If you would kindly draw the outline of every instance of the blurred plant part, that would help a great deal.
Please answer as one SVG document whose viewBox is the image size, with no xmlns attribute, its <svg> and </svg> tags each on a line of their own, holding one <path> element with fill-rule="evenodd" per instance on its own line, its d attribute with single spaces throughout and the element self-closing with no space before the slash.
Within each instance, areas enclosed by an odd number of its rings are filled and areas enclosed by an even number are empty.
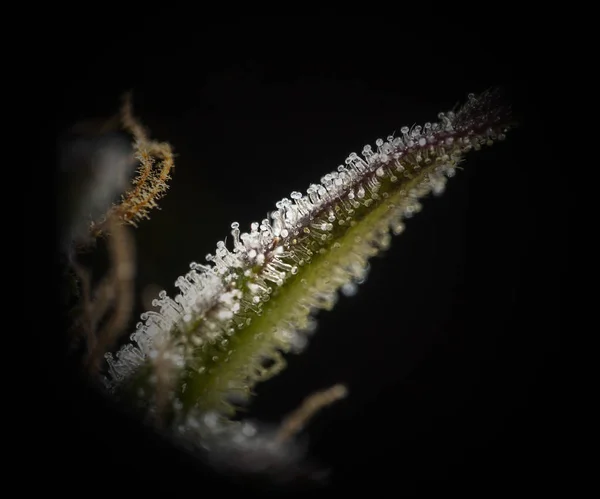
<svg viewBox="0 0 600 499">
<path fill-rule="evenodd" d="M 70 131 L 75 134 L 63 142 L 61 160 L 64 190 L 62 209 L 61 246 L 78 283 L 79 293 L 72 330 L 85 342 L 84 366 L 92 374 L 97 374 L 102 365 L 105 352 L 113 347 L 129 324 L 134 306 L 136 262 L 135 242 L 129 226 L 148 216 L 149 209 L 157 207 L 157 201 L 165 194 L 171 170 L 174 166 L 173 155 L 170 145 L 151 140 L 146 130 L 133 114 L 131 94 L 126 93 L 119 114 L 103 122 L 79 123 Z M 93 287 L 92 271 L 79 262 L 78 253 L 100 237 L 108 252 L 108 268 L 102 279 Z M 125 133 L 133 136 L 133 144 L 125 139 Z M 136 164 L 138 164 L 137 175 L 130 179 Z M 120 203 L 113 202 L 120 195 Z"/>
<path fill-rule="evenodd" d="M 195 442 L 202 450 L 206 460 L 219 470 L 239 476 L 267 479 L 271 482 L 289 482 L 299 479 L 304 481 L 324 478 L 324 470 L 306 459 L 307 450 L 306 441 L 297 438 L 300 432 L 317 413 L 346 396 L 348 392 L 344 385 L 337 384 L 327 389 L 318 391 L 306 397 L 299 407 L 290 414 L 278 425 L 246 420 L 232 421 L 215 412 L 209 412 L 191 420 L 189 425 L 178 426 L 174 430 L 178 437 L 188 442 Z"/>
<path fill-rule="evenodd" d="M 279 441 L 283 441 L 291 439 L 301 431 L 316 414 L 324 408 L 346 397 L 348 393 L 347 387 L 341 384 L 337 384 L 327 389 L 316 392 L 307 397 L 298 408 L 285 418 L 280 427 L 275 438 Z"/>
<path fill-rule="evenodd" d="M 81 123 L 71 128 L 61 141 L 59 148 L 59 176 L 61 191 L 59 198 L 60 234 L 61 251 L 70 258 L 83 247 L 89 247 L 96 237 L 90 230 L 92 225 L 100 223 L 112 206 L 114 199 L 127 189 L 136 163 L 130 142 L 122 133 L 114 119 L 99 123 Z"/>
<path fill-rule="evenodd" d="M 91 330 L 89 335 L 95 334 L 95 338 L 90 346 L 85 363 L 91 372 L 97 372 L 101 366 L 105 352 L 113 346 L 128 325 L 134 305 L 136 264 L 134 239 L 129 228 L 123 226 L 114 215 L 110 215 L 106 223 L 108 233 L 106 240 L 111 266 L 108 272 L 96 288 L 94 298 L 86 305 L 90 312 L 89 323 Z M 105 317 L 102 327 L 97 327 Z"/>
</svg>

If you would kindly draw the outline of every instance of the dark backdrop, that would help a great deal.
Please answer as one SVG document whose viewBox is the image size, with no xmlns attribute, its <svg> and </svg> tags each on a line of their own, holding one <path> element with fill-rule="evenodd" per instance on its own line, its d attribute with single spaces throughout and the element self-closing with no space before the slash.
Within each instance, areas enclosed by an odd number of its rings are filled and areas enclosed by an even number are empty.
<svg viewBox="0 0 600 499">
<path fill-rule="evenodd" d="M 544 91 L 532 84 L 544 54 L 543 45 L 524 44 L 523 28 L 509 19 L 496 25 L 465 21 L 463 25 L 393 22 L 391 16 L 323 19 L 310 17 L 209 19 L 191 10 L 137 16 L 82 14 L 65 25 L 52 56 L 58 76 L 57 132 L 79 120 L 110 115 L 118 109 L 121 93 L 133 89 L 135 110 L 157 139 L 171 142 L 177 155 L 170 191 L 156 212 L 137 229 L 138 291 L 154 285 L 172 292 L 175 278 L 186 271 L 190 261 L 201 261 L 229 231 L 230 222 L 239 221 L 243 228 L 264 217 L 278 199 L 305 188 L 341 163 L 347 154 L 406 125 L 435 120 L 437 113 L 491 86 L 502 86 L 522 125 L 505 142 L 471 156 L 442 197 L 424 200 L 424 207 L 384 256 L 373 259 L 368 279 L 355 297 L 341 299 L 333 312 L 319 314 L 319 328 L 305 353 L 290 357 L 287 371 L 258 387 L 249 415 L 276 422 L 311 392 L 338 382 L 348 383 L 351 397 L 318 415 L 308 431 L 311 456 L 333 471 L 324 491 L 352 491 L 358 487 L 408 497 L 428 497 L 442 493 L 484 496 L 520 491 L 526 493 L 557 487 L 564 479 L 560 414 L 561 373 L 559 367 L 560 285 L 558 263 L 564 242 L 562 210 L 557 209 L 552 160 L 538 153 L 551 140 L 543 117 Z M 109 406 L 68 369 L 52 380 L 57 442 L 64 452 L 48 461 L 56 484 L 71 483 L 76 490 L 133 490 L 205 493 L 208 483 L 231 491 L 237 486 L 150 435 Z"/>
</svg>

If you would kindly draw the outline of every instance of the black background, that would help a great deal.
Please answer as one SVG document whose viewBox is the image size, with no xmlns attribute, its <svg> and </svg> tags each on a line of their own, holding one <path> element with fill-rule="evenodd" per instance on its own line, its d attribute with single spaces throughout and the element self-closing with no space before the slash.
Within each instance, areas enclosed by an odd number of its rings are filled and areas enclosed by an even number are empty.
<svg viewBox="0 0 600 499">
<path fill-rule="evenodd" d="M 243 228 L 265 216 L 277 200 L 305 187 L 336 167 L 351 152 L 406 125 L 435 120 L 437 113 L 491 86 L 502 86 L 521 124 L 504 142 L 470 156 L 442 197 L 424 200 L 424 210 L 407 223 L 406 233 L 394 239 L 391 250 L 372 261 L 370 275 L 355 297 L 341 299 L 333 312 L 319 314 L 319 329 L 304 354 L 290 357 L 287 371 L 259 386 L 248 416 L 275 423 L 311 392 L 341 381 L 349 385 L 350 397 L 321 413 L 307 431 L 311 458 L 332 470 L 328 484 L 316 489 L 330 493 L 361 489 L 407 497 L 428 497 L 444 493 L 483 497 L 554 490 L 568 480 L 563 448 L 566 430 L 561 410 L 562 378 L 559 350 L 561 256 L 564 244 L 562 211 L 558 209 L 553 161 L 538 154 L 551 140 L 543 113 L 544 91 L 533 83 L 545 57 L 543 40 L 533 45 L 514 20 L 465 22 L 461 24 L 392 22 L 392 16 L 344 18 L 286 17 L 208 20 L 191 11 L 130 15 L 114 14 L 85 13 L 65 24 L 52 55 L 58 83 L 57 133 L 81 119 L 108 116 L 117 111 L 123 91 L 133 90 L 135 110 L 157 139 L 169 141 L 178 155 L 169 193 L 149 220 L 136 229 L 139 291 L 152 284 L 173 292 L 173 282 L 228 234 L 230 222 L 238 220 Z M 241 487 L 144 431 L 88 388 L 65 361 L 65 368 L 49 378 L 59 457 L 46 458 L 52 488 L 67 483 L 75 490 L 160 492 L 227 493 Z"/>
</svg>

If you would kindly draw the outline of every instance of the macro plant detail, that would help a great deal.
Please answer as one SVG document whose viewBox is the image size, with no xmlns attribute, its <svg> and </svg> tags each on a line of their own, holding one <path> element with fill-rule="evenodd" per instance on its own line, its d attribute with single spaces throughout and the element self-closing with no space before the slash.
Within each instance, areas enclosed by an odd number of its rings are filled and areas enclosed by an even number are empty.
<svg viewBox="0 0 600 499">
<path fill-rule="evenodd" d="M 304 191 L 295 191 L 275 204 L 275 209 L 245 230 L 233 221 L 229 237 L 217 243 L 214 252 L 207 255 L 204 263 L 191 262 L 189 272 L 174 281 L 179 293 L 171 298 L 163 290 L 152 303 L 155 308 L 144 313 L 127 343 L 115 353 L 107 352 L 122 328 L 109 334 L 110 341 L 91 341 L 102 346 L 92 350 L 95 372 L 100 370 L 100 354 L 105 354 L 106 366 L 102 381 L 110 395 L 141 412 L 148 421 L 187 441 L 198 442 L 218 464 L 255 471 L 274 466 L 284 467 L 298 460 L 302 453 L 294 445 L 293 439 L 315 412 L 347 395 L 346 387 L 338 385 L 308 397 L 298 410 L 287 417 L 278 429 L 231 419 L 250 398 L 255 385 L 280 373 L 286 366 L 285 355 L 302 352 L 316 328 L 315 312 L 334 308 L 339 293 L 353 295 L 367 276 L 369 259 L 390 247 L 392 236 L 403 233 L 406 221 L 419 212 L 423 196 L 442 194 L 448 179 L 454 176 L 469 153 L 503 140 L 513 123 L 508 108 L 502 104 L 498 90 L 488 90 L 479 95 L 469 94 L 465 103 L 451 111 L 439 113 L 437 122 L 427 122 L 423 126 L 401 127 L 399 135 L 376 140 L 375 147 L 366 145 L 360 154 L 352 153 L 340 165 Z M 133 116 L 130 100 L 126 100 L 121 117 L 121 126 L 133 136 L 135 156 L 140 165 L 132 186 L 122 197 L 121 203 L 109 207 L 105 220 L 91 224 L 90 231 L 97 235 L 106 231 L 118 234 L 124 224 L 138 224 L 166 191 L 174 157 L 168 144 L 153 143 Z"/>
</svg>

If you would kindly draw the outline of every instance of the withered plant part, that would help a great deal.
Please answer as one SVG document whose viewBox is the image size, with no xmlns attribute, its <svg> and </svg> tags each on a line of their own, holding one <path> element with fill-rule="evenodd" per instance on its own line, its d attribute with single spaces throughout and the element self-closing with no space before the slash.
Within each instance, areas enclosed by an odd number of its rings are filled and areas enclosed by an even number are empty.
<svg viewBox="0 0 600 499">
<path fill-rule="evenodd" d="M 158 207 L 157 202 L 165 195 L 168 188 L 167 182 L 171 179 L 170 173 L 174 166 L 174 157 L 170 144 L 163 142 L 158 142 L 150 140 L 145 129 L 133 114 L 131 99 L 131 93 L 125 95 L 121 111 L 121 122 L 124 129 L 133 135 L 134 139 L 133 147 L 135 156 L 140 164 L 133 182 L 133 187 L 122 195 L 121 202 L 113 207 L 108 216 L 115 216 L 119 219 L 134 226 L 144 219 L 148 219 L 150 210 Z"/>
<path fill-rule="evenodd" d="M 338 384 L 327 389 L 313 393 L 304 400 L 301 405 L 284 419 L 275 438 L 279 441 L 284 441 L 292 438 L 300 432 L 309 422 L 314 416 L 324 408 L 346 397 L 348 393 L 346 386 Z"/>
</svg>

